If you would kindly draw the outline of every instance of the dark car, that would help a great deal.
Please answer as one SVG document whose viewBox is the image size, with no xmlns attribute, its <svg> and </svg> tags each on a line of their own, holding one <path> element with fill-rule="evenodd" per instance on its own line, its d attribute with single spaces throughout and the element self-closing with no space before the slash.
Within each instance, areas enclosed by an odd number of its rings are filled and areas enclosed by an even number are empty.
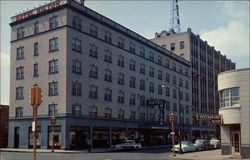
<svg viewBox="0 0 250 160">
<path fill-rule="evenodd" d="M 208 140 L 200 139 L 199 139 L 195 141 L 194 145 L 197 146 L 198 150 L 208 150 L 213 149 L 213 147 Z"/>
</svg>

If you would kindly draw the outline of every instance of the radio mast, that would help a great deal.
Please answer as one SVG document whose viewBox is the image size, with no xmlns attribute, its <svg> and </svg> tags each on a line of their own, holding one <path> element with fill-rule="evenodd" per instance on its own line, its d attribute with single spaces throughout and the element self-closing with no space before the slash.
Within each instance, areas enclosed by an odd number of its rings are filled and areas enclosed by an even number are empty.
<svg viewBox="0 0 250 160">
<path fill-rule="evenodd" d="M 179 13 L 179 9 L 178 0 L 173 0 L 172 3 L 170 21 L 170 31 L 172 30 L 177 33 L 180 33 L 181 31 L 180 24 Z"/>
</svg>

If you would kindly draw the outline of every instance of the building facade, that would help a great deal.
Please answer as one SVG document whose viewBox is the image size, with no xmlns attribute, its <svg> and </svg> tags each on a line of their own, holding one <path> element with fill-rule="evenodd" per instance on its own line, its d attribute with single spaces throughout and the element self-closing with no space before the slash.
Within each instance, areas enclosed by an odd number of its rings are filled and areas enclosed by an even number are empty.
<svg viewBox="0 0 250 160">
<path fill-rule="evenodd" d="M 184 32 L 177 34 L 172 30 L 170 32 L 164 31 L 155 34 L 155 38 L 151 40 L 157 44 L 183 58 L 187 60 L 191 63 L 192 77 L 192 103 L 193 119 L 192 119 L 194 127 L 192 132 L 195 137 L 206 138 L 210 138 L 213 136 L 219 137 L 218 126 L 216 130 L 213 124 L 210 123 L 206 120 L 196 120 L 195 115 L 198 114 L 207 114 L 209 115 L 218 114 L 219 104 L 219 95 L 217 91 L 218 86 L 217 83 L 217 75 L 221 72 L 229 70 L 235 69 L 235 63 L 231 62 L 231 60 L 227 58 L 218 51 L 216 51 L 214 47 L 209 45 L 206 41 L 202 40 L 199 35 L 195 35 L 189 27 L 186 32 Z"/>
<path fill-rule="evenodd" d="M 0 148 L 6 148 L 8 144 L 8 126 L 9 110 L 9 106 L 7 105 L 0 105 Z"/>
<path fill-rule="evenodd" d="M 61 149 L 84 148 L 89 144 L 93 147 L 108 147 L 125 139 L 134 139 L 145 145 L 156 145 L 170 143 L 169 139 L 171 130 L 168 118 L 168 113 L 173 112 L 177 115 L 181 115 L 180 122 L 178 117 L 175 124 L 185 126 L 183 134 L 186 139 L 190 136 L 192 125 L 192 113 L 191 104 L 192 90 L 190 63 L 184 59 L 170 52 L 132 31 L 75 1 L 71 0 L 62 1 L 58 0 L 16 16 L 12 17 L 11 28 L 11 69 L 10 96 L 9 147 L 22 148 L 32 147 L 32 138 L 31 124 L 33 116 L 32 108 L 29 102 L 29 90 L 34 84 L 38 84 L 43 90 L 43 102 L 38 109 L 38 148 L 50 148 L 52 144 L 52 130 L 54 130 L 54 138 L 56 147 Z M 158 106 L 148 106 L 146 100 L 151 98 L 162 99 L 166 101 L 163 111 L 160 111 Z M 50 116 L 56 116 L 56 124 L 53 129 L 50 122 Z"/>
<path fill-rule="evenodd" d="M 224 72 L 218 75 L 218 89 L 220 96 L 220 106 L 219 113 L 222 117 L 221 133 L 222 151 L 223 155 L 231 154 L 235 154 L 239 153 L 243 157 L 250 158 L 250 109 L 250 67 L 245 69 L 241 69 Z"/>
</svg>

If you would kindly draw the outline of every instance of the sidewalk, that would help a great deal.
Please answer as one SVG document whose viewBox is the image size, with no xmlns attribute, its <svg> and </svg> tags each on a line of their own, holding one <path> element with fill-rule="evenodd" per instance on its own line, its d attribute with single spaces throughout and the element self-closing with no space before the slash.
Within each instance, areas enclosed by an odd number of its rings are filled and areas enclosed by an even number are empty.
<svg viewBox="0 0 250 160">
<path fill-rule="evenodd" d="M 172 159 L 187 160 L 244 160 L 239 157 L 241 156 L 227 155 L 221 155 L 221 150 L 219 149 L 216 150 L 204 151 L 198 152 L 194 152 L 179 154 L 177 152 L 176 156 L 171 155 L 168 157 Z M 246 160 L 250 160 L 248 159 L 243 159 Z"/>
</svg>

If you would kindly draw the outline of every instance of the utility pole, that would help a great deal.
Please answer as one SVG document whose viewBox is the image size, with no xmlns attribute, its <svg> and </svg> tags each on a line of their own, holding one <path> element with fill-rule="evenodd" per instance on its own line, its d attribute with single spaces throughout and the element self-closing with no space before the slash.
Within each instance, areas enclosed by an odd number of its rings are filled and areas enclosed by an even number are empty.
<svg viewBox="0 0 250 160">
<path fill-rule="evenodd" d="M 172 133 L 171 131 L 172 138 L 172 142 L 173 148 L 172 146 L 173 150 L 173 156 L 176 156 L 175 152 L 174 148 L 175 149 L 174 147 L 175 143 L 174 134 L 175 136 L 174 127 L 174 113 L 170 113 L 169 115 L 169 119 L 171 123 Z"/>
<path fill-rule="evenodd" d="M 36 132 L 37 122 L 37 111 L 38 107 L 42 102 L 42 90 L 38 85 L 34 85 L 30 90 L 30 104 L 32 105 L 33 109 L 33 120 L 32 124 L 33 138 L 33 160 L 36 160 L 36 152 L 37 136 Z"/>
</svg>

